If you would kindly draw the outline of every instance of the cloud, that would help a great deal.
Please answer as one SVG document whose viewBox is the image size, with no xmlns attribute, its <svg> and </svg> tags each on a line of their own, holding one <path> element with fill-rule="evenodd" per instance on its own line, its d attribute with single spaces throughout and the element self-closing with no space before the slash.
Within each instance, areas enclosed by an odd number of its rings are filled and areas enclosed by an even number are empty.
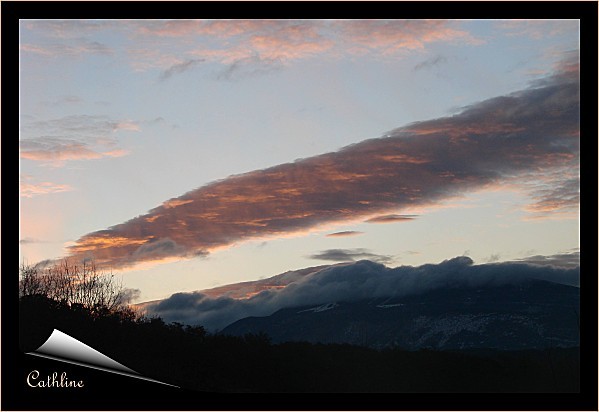
<svg viewBox="0 0 599 412">
<path fill-rule="evenodd" d="M 506 20 L 497 22 L 496 26 L 510 36 L 525 36 L 537 40 L 545 38 L 552 37 L 566 33 L 578 33 L 580 24 L 578 20 L 546 20 L 541 19 L 537 20 Z"/>
<path fill-rule="evenodd" d="M 335 41 L 324 34 L 322 30 L 325 26 L 318 22 L 311 21 L 289 21 L 285 24 L 266 27 L 267 29 L 250 36 L 249 43 L 252 49 L 262 58 L 269 60 L 281 60 L 285 61 L 301 59 L 321 55 L 327 52 L 335 45 Z"/>
<path fill-rule="evenodd" d="M 461 256 L 435 264 L 428 264 L 416 267 L 408 266 L 389 268 L 377 263 L 362 261 L 347 265 L 329 267 L 309 274 L 300 278 L 280 289 L 265 290 L 247 299 L 234 299 L 223 296 L 211 298 L 201 292 L 185 293 L 177 293 L 162 301 L 146 305 L 145 309 L 149 315 L 157 315 L 169 322 L 175 321 L 187 324 L 200 324 L 211 330 L 222 329 L 234 321 L 250 316 L 267 316 L 280 309 L 336 302 L 348 302 L 388 296 L 402 297 L 434 290 L 452 288 L 473 288 L 511 284 L 517 284 L 531 279 L 546 280 L 575 286 L 579 285 L 580 268 L 558 268 L 547 266 L 543 267 L 521 263 L 501 263 L 474 265 L 470 258 Z"/>
<path fill-rule="evenodd" d="M 559 268 L 575 268 L 580 266 L 580 252 L 576 251 L 578 252 L 563 253 L 547 256 L 539 255 L 531 256 L 517 260 L 517 262 L 522 262 L 533 265 L 544 266 L 549 266 Z"/>
<path fill-rule="evenodd" d="M 120 130 L 133 130 L 138 131 L 139 127 L 137 123 L 131 120 L 115 120 L 105 116 L 79 115 L 72 115 L 59 118 L 44 120 L 33 120 L 28 122 L 23 125 L 23 132 L 27 134 L 43 131 L 45 134 L 58 135 L 73 134 L 94 137 L 103 137 Z"/>
<path fill-rule="evenodd" d="M 204 61 L 204 59 L 193 59 L 178 63 L 171 66 L 167 69 L 162 72 L 160 76 L 160 80 L 164 81 L 172 77 L 173 75 L 180 74 L 189 70 L 195 66 L 199 63 Z"/>
<path fill-rule="evenodd" d="M 43 105 L 52 107 L 53 106 L 58 106 L 67 105 L 78 104 L 83 102 L 83 99 L 78 96 L 72 95 L 64 95 L 66 96 L 62 96 L 56 100 L 52 101 L 48 101 L 42 102 Z"/>
<path fill-rule="evenodd" d="M 193 200 L 192 200 L 170 199 L 172 200 L 165 201 L 162 206 L 167 209 L 174 208 L 183 205 L 188 204 L 193 202 Z"/>
<path fill-rule="evenodd" d="M 117 304 L 119 304 L 123 305 L 128 304 L 136 300 L 141 296 L 141 292 L 139 289 L 129 288 L 124 288 L 119 292 Z"/>
<path fill-rule="evenodd" d="M 437 55 L 437 56 L 429 58 L 415 65 L 413 69 L 414 71 L 418 71 L 424 69 L 428 69 L 439 65 L 445 63 L 447 63 L 447 58 L 441 55 Z"/>
<path fill-rule="evenodd" d="M 523 182 L 530 194 L 532 203 L 525 207 L 525 211 L 530 213 L 529 218 L 542 219 L 563 218 L 568 216 L 572 218 L 578 218 L 580 202 L 580 168 L 575 164 L 573 167 L 567 169 L 545 174 L 542 178 L 534 180 L 530 179 Z"/>
<path fill-rule="evenodd" d="M 323 225 L 343 224 L 416 207 L 430 206 L 470 191 L 510 184 L 521 174 L 544 182 L 550 189 L 554 182 L 546 177 L 557 170 L 577 167 L 579 163 L 580 127 L 580 86 L 577 75 L 560 73 L 521 91 L 483 101 L 467 107 L 453 116 L 415 123 L 393 130 L 381 138 L 368 140 L 348 146 L 337 151 L 222 179 L 186 193 L 175 200 L 192 201 L 170 209 L 161 205 L 140 216 L 102 231 L 90 233 L 80 238 L 70 250 L 70 254 L 82 258 L 91 255 L 99 262 L 119 269 L 151 260 L 149 255 L 135 253 L 143 244 L 169 238 L 178 245 L 172 257 L 187 257 L 230 246 L 245 240 L 261 240 L 305 232 Z M 94 248 L 95 241 L 108 238 L 120 240 L 110 247 Z"/>
<path fill-rule="evenodd" d="M 45 241 L 34 238 L 28 237 L 21 239 L 19 242 L 20 245 L 32 244 L 41 243 L 46 243 Z"/>
<path fill-rule="evenodd" d="M 414 220 L 418 216 L 414 215 L 406 215 L 392 214 L 386 215 L 378 216 L 370 218 L 365 221 L 367 223 L 389 223 L 402 222 Z"/>
<path fill-rule="evenodd" d="M 310 259 L 321 260 L 325 260 L 339 262 L 350 262 L 367 259 L 379 263 L 389 263 L 393 260 L 392 256 L 375 254 L 366 249 L 360 248 L 355 249 L 329 249 L 309 256 Z"/>
<path fill-rule="evenodd" d="M 126 155 L 127 151 L 118 147 L 115 133 L 122 131 L 140 131 L 139 123 L 129 120 L 115 120 L 102 116 L 75 115 L 55 119 L 43 120 L 29 120 L 22 125 L 22 138 L 19 143 L 20 157 L 24 159 L 43 162 L 55 166 L 61 166 L 67 161 L 97 159 L 108 157 L 120 157 Z"/>
<path fill-rule="evenodd" d="M 217 79 L 230 81 L 264 74 L 279 70 L 283 67 L 282 61 L 278 58 L 261 58 L 257 56 L 252 56 L 235 60 L 217 75 Z"/>
<path fill-rule="evenodd" d="M 483 42 L 461 27 L 460 21 L 434 20 L 322 20 L 278 20 L 256 19 L 182 20 L 51 20 L 27 22 L 22 25 L 23 29 L 33 34 L 38 42 L 21 44 L 21 52 L 30 55 L 52 58 L 59 58 L 95 55 L 113 56 L 118 59 L 124 56 L 135 71 L 160 70 L 159 79 L 163 81 L 175 75 L 191 69 L 200 61 L 220 64 L 225 68 L 217 71 L 219 80 L 233 80 L 272 72 L 300 60 L 314 58 L 335 59 L 346 56 L 368 56 L 373 59 L 392 58 L 407 52 L 421 51 L 433 43 L 466 44 L 475 45 Z M 105 35 L 118 36 L 123 40 L 111 48 L 101 42 Z"/>
<path fill-rule="evenodd" d="M 30 30 L 36 30 L 41 32 L 50 37 L 66 39 L 73 38 L 79 38 L 83 34 L 88 34 L 103 30 L 116 30 L 123 27 L 122 21 L 110 20 L 52 20 L 48 19 L 46 20 L 35 20 L 26 22 L 25 27 Z"/>
<path fill-rule="evenodd" d="M 365 232 L 357 231 L 340 231 L 342 232 L 338 232 L 327 234 L 326 237 L 347 237 L 360 235 L 364 233 Z"/>
<path fill-rule="evenodd" d="M 78 141 L 73 139 L 46 137 L 32 139 L 25 139 L 20 142 L 20 154 L 21 158 L 30 160 L 46 162 L 55 166 L 63 165 L 65 161 L 74 160 L 83 160 L 98 159 L 104 157 L 120 157 L 125 155 L 129 152 L 121 149 L 106 151 L 100 151 L 92 147 L 92 144 L 84 141 Z"/>
<path fill-rule="evenodd" d="M 501 257 L 500 254 L 491 254 L 490 256 L 485 259 L 485 262 L 491 263 L 499 261 Z"/>
<path fill-rule="evenodd" d="M 163 51 L 159 48 L 132 48 L 126 50 L 126 54 L 129 60 L 129 63 L 135 72 L 141 72 L 153 69 L 160 69 L 163 74 L 166 70 L 185 61 L 185 59 L 180 58 L 173 54 L 172 50 Z"/>
<path fill-rule="evenodd" d="M 467 44 L 480 44 L 480 40 L 475 38 L 469 33 L 456 27 L 458 22 L 436 20 L 255 20 L 189 20 L 140 22 L 137 26 L 138 34 L 152 38 L 169 38 L 202 39 L 211 46 L 189 50 L 185 53 L 228 66 L 217 75 L 220 80 L 231 80 L 252 75 L 264 74 L 284 67 L 294 61 L 311 58 L 338 58 L 342 56 L 369 55 L 373 58 L 388 57 L 405 51 L 422 50 L 430 43 L 445 42 Z M 163 57 L 168 57 L 170 52 L 165 52 Z M 157 56 L 155 60 L 163 59 Z"/>
<path fill-rule="evenodd" d="M 72 187 L 66 184 L 58 184 L 50 182 L 34 182 L 30 176 L 21 176 L 20 183 L 20 196 L 23 197 L 29 198 L 41 195 L 64 192 L 75 190 Z M 27 239 L 23 239 L 20 244 L 30 243 L 34 243 L 31 241 L 27 241 Z"/>
<path fill-rule="evenodd" d="M 144 243 L 135 250 L 134 255 L 136 258 L 140 258 L 144 260 L 159 260 L 175 256 L 187 256 L 188 252 L 185 248 L 179 245 L 171 239 L 163 238 L 158 240 L 154 239 Z M 193 256 L 205 256 L 207 253 L 200 251 L 196 251 Z"/>
<path fill-rule="evenodd" d="M 169 37 L 178 37 L 201 33 L 202 27 L 206 24 L 199 20 L 157 20 L 153 21 L 142 21 L 137 25 L 137 29 L 140 34 L 155 36 L 162 37 L 160 36 Z"/>
<path fill-rule="evenodd" d="M 101 43 L 94 41 L 78 40 L 68 44 L 52 44 L 44 45 L 24 44 L 20 45 L 20 50 L 23 52 L 36 54 L 49 57 L 75 57 L 86 54 L 110 56 L 115 52 L 111 48 Z"/>
<path fill-rule="evenodd" d="M 358 45 L 362 47 L 354 47 L 357 52 L 362 52 L 374 50 L 385 55 L 391 55 L 404 50 L 415 50 L 424 49 L 428 43 L 445 42 L 477 45 L 483 43 L 482 39 L 477 39 L 467 32 L 454 27 L 455 22 L 439 20 L 351 20 L 338 23 L 339 28 L 346 38 L 351 41 L 351 45 Z"/>
</svg>

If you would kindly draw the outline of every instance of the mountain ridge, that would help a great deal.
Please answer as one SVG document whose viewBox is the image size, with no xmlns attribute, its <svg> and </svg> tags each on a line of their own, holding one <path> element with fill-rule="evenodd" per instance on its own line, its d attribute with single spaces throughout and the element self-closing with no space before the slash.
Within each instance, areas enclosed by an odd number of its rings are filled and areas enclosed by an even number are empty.
<svg viewBox="0 0 599 412">
<path fill-rule="evenodd" d="M 579 288 L 541 280 L 530 280 L 520 285 L 510 285 L 437 290 L 400 298 L 390 296 L 354 302 L 327 302 L 317 305 L 281 309 L 269 316 L 244 318 L 225 327 L 220 333 L 240 336 L 250 333 L 267 333 L 276 344 L 291 341 L 305 341 L 313 343 L 344 343 L 361 345 L 380 349 L 394 347 L 411 350 L 428 349 L 445 350 L 468 349 L 496 349 L 507 350 L 540 349 L 554 347 L 575 347 L 579 345 L 578 315 L 579 301 Z"/>
</svg>

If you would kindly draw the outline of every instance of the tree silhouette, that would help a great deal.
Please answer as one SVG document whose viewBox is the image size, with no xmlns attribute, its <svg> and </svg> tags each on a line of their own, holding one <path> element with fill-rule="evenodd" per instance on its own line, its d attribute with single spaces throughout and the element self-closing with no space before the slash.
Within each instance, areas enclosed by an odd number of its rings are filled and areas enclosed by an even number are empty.
<svg viewBox="0 0 599 412">
<path fill-rule="evenodd" d="M 120 281 L 111 273 L 106 273 L 98 269 L 93 261 L 89 262 L 84 261 L 81 265 L 75 264 L 64 258 L 63 260 L 53 265 L 47 266 L 22 264 L 19 269 L 19 294 L 21 298 L 31 296 L 42 296 L 53 300 L 72 308 L 82 307 L 101 317 L 113 312 L 133 311 L 128 306 L 130 298 L 129 290 L 125 289 Z"/>
</svg>

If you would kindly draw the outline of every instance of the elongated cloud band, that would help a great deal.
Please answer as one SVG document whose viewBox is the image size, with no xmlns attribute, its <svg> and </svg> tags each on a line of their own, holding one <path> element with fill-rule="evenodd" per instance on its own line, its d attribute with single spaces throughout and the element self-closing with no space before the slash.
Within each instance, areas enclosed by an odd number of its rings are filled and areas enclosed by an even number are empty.
<svg viewBox="0 0 599 412">
<path fill-rule="evenodd" d="M 382 138 L 363 141 L 337 151 L 231 177 L 207 185 L 165 202 L 148 213 L 107 229 L 85 235 L 68 249 L 75 258 L 94 257 L 98 263 L 120 268 L 143 262 L 195 256 L 245 240 L 299 233 L 320 225 L 366 219 L 416 206 L 429 205 L 455 195 L 513 179 L 522 174 L 542 176 L 560 167 L 577 168 L 579 163 L 579 73 L 570 66 L 568 72 L 561 72 L 520 92 L 487 100 L 468 107 L 457 115 L 413 124 L 394 130 Z"/>
<path fill-rule="evenodd" d="M 391 215 L 376 216 L 365 221 L 368 223 L 388 223 L 403 222 L 412 220 L 417 217 L 413 215 L 405 215 L 389 214 Z"/>
</svg>

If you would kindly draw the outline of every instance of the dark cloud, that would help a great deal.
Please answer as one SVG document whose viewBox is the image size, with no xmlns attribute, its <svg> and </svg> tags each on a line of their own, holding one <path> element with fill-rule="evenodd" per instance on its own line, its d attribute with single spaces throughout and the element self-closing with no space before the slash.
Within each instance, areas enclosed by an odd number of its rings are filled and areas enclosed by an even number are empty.
<svg viewBox="0 0 599 412">
<path fill-rule="evenodd" d="M 416 215 L 406 215 L 392 214 L 387 215 L 377 216 L 366 220 L 365 222 L 370 223 L 391 223 L 408 221 L 413 220 L 418 216 Z"/>
<path fill-rule="evenodd" d="M 28 237 L 21 239 L 19 242 L 20 245 L 30 244 L 41 243 L 46 243 L 45 241 L 33 238 Z"/>
<path fill-rule="evenodd" d="M 419 71 L 419 70 L 431 68 L 447 62 L 447 58 L 441 55 L 437 55 L 437 56 L 432 57 L 421 62 L 415 65 L 413 69 L 415 71 Z"/>
<path fill-rule="evenodd" d="M 84 235 L 69 249 L 70 255 L 82 258 L 92 255 L 98 263 L 120 268 L 151 260 L 151 255 L 137 252 L 145 243 L 169 239 L 178 245 L 172 257 L 190 256 L 233 245 L 243 240 L 260 239 L 303 232 L 323 224 L 341 224 L 361 218 L 424 206 L 430 207 L 443 200 L 472 191 L 512 183 L 515 177 L 525 174 L 540 181 L 556 170 L 579 166 L 580 124 L 580 85 L 577 76 L 570 71 L 545 79 L 544 83 L 509 95 L 493 98 L 467 107 L 457 115 L 416 123 L 391 131 L 383 138 L 367 140 L 333 152 L 227 178 L 198 188 L 151 210 L 146 214 L 105 230 Z"/>
<path fill-rule="evenodd" d="M 330 249 L 309 256 L 309 258 L 317 260 L 326 260 L 340 262 L 351 262 L 365 259 L 380 263 L 389 263 L 393 260 L 392 256 L 375 254 L 366 249 L 360 248 L 355 249 Z"/>
<path fill-rule="evenodd" d="M 339 231 L 341 232 L 337 232 L 331 233 L 326 235 L 326 237 L 347 237 L 360 235 L 364 233 L 365 232 L 357 231 Z"/>
<path fill-rule="evenodd" d="M 348 265 L 327 267 L 298 278 L 284 288 L 264 290 L 247 299 L 235 299 L 223 296 L 211 298 L 201 292 L 187 293 L 178 293 L 162 301 L 146 305 L 145 309 L 149 315 L 157 315 L 170 322 L 175 321 L 190 324 L 201 324 L 211 330 L 220 329 L 237 320 L 250 316 L 267 316 L 282 308 L 321 304 L 335 302 L 354 301 L 378 297 L 394 296 L 399 297 L 444 288 L 478 287 L 518 283 L 530 279 L 547 280 L 575 286 L 579 284 L 580 268 L 559 268 L 548 266 L 543 267 L 521 263 L 501 263 L 474 265 L 470 258 L 461 256 L 435 264 L 428 264 L 416 267 L 406 266 L 391 268 L 368 261 L 361 261 Z"/>
<path fill-rule="evenodd" d="M 569 253 L 564 253 L 547 256 L 539 255 L 531 256 L 518 260 L 518 262 L 522 262 L 534 265 L 543 266 L 550 266 L 560 268 L 575 268 L 580 266 L 580 252 L 571 252 Z"/>
<path fill-rule="evenodd" d="M 172 77 L 173 75 L 180 74 L 189 70 L 198 64 L 204 61 L 204 59 L 191 59 L 181 63 L 175 64 L 165 70 L 161 73 L 159 78 L 163 81 L 168 79 Z"/>
<path fill-rule="evenodd" d="M 491 254 L 490 256 L 485 259 L 485 261 L 491 263 L 499 261 L 501 257 L 499 254 Z"/>
<path fill-rule="evenodd" d="M 167 238 L 157 240 L 153 239 L 143 244 L 134 252 L 134 256 L 142 256 L 145 258 L 149 257 L 155 259 L 160 259 L 165 257 L 176 256 L 180 254 L 184 256 L 186 253 L 185 249 L 172 240 Z"/>
<path fill-rule="evenodd" d="M 77 96 L 73 95 L 68 95 L 60 97 L 56 100 L 52 101 L 46 101 L 42 102 L 43 105 L 48 106 L 61 106 L 67 104 L 69 105 L 82 103 L 83 99 Z"/>
<path fill-rule="evenodd" d="M 253 56 L 251 57 L 239 59 L 230 64 L 216 76 L 218 80 L 225 80 L 229 81 L 266 74 L 279 70 L 283 68 L 283 62 L 279 59 L 265 58 L 261 58 L 258 56 Z"/>
</svg>

